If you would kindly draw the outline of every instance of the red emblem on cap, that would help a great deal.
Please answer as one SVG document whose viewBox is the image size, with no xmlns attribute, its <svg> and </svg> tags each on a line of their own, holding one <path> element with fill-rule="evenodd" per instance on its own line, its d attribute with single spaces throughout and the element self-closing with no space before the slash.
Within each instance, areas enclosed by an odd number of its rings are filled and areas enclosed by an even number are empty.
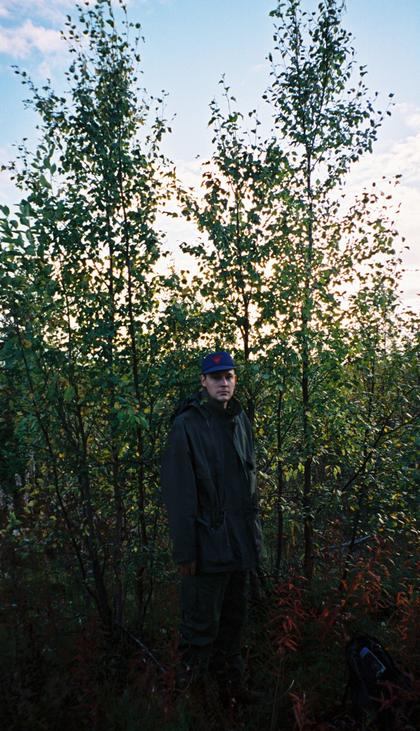
<svg viewBox="0 0 420 731">
<path fill-rule="evenodd" d="M 215 355 L 212 357 L 212 361 L 216 364 L 219 364 L 221 361 L 221 355 Z"/>
</svg>

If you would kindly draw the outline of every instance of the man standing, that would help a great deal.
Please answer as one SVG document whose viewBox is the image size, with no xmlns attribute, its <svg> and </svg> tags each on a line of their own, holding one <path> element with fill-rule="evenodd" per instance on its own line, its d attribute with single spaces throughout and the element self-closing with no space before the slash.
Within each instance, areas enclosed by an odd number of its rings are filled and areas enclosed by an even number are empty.
<svg viewBox="0 0 420 731">
<path fill-rule="evenodd" d="M 227 684 L 232 695 L 239 696 L 244 667 L 241 652 L 241 639 L 246 613 L 248 573 L 256 568 L 259 556 L 261 532 L 257 508 L 255 459 L 253 439 L 250 423 L 239 403 L 233 396 L 236 384 L 235 364 L 228 352 L 220 351 L 206 356 L 202 361 L 201 390 L 181 406 L 174 419 L 162 465 L 162 488 L 167 509 L 174 554 L 181 576 L 181 649 L 185 668 L 196 677 L 203 677 L 209 669 Z"/>
</svg>

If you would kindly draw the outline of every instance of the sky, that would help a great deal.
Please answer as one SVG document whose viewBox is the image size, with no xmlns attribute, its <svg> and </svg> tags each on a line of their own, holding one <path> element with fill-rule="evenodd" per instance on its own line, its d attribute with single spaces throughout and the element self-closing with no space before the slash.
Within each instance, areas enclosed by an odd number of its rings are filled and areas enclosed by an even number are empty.
<svg viewBox="0 0 420 731">
<path fill-rule="evenodd" d="M 224 73 L 243 113 L 256 107 L 264 119 L 268 109 L 260 97 L 268 83 L 269 65 L 266 58 L 272 47 L 273 20 L 268 14 L 276 5 L 275 0 L 128 0 L 129 20 L 141 23 L 145 42 L 141 49 L 144 85 L 151 94 L 167 91 L 166 116 L 172 119 L 172 133 L 164 142 L 164 151 L 176 164 L 181 175 L 189 184 L 198 181 L 200 160 L 211 154 L 211 134 L 208 128 L 209 102 L 220 92 L 218 82 Z M 397 226 L 410 248 L 403 250 L 405 272 L 403 279 L 404 301 L 415 308 L 420 266 L 420 40 L 420 0 L 347 0 L 343 23 L 353 35 L 357 62 L 367 66 L 367 85 L 372 92 L 378 91 L 382 108 L 387 106 L 388 93 L 394 93 L 392 115 L 386 118 L 373 153 L 364 157 L 355 167 L 348 180 L 348 190 L 355 193 L 383 176 L 403 175 L 393 197 L 393 208 L 399 208 Z M 24 106 L 25 90 L 11 68 L 14 64 L 28 71 L 38 86 L 48 77 L 56 88 L 60 88 L 69 58 L 59 32 L 67 13 L 76 17 L 76 3 L 66 0 L 0 0 L 0 163 L 14 158 L 14 145 L 24 137 L 34 139 L 35 115 Z M 17 196 L 4 173 L 0 180 L 0 203 L 13 203 Z M 189 235 L 183 223 L 173 221 L 168 224 L 168 240 L 174 243 Z M 306 10 L 315 8 L 314 0 L 301 0 Z"/>
</svg>

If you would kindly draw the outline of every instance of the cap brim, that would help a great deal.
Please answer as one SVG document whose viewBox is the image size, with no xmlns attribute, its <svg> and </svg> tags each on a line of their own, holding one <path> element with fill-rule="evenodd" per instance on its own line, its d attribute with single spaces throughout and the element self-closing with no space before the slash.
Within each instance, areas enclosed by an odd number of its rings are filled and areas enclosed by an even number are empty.
<svg viewBox="0 0 420 731">
<path fill-rule="evenodd" d="M 215 366 L 205 370 L 206 371 L 202 371 L 202 375 L 207 375 L 205 374 L 221 371 L 225 371 L 234 370 L 238 367 L 234 365 L 226 366 L 228 365 L 218 365 L 220 366 Z"/>
</svg>

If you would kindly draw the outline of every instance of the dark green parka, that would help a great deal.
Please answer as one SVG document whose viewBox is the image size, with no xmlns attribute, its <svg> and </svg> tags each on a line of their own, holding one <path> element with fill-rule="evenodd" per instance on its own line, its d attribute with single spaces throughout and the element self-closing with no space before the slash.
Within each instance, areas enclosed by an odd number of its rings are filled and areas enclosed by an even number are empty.
<svg viewBox="0 0 420 731">
<path fill-rule="evenodd" d="M 202 391 L 187 400 L 175 416 L 162 463 L 161 480 L 164 500 L 167 508 L 175 562 L 180 563 L 197 562 L 199 572 L 212 572 L 255 569 L 258 561 L 261 539 L 261 529 L 258 515 L 255 456 L 252 432 L 249 420 L 236 399 L 231 399 L 227 408 L 207 396 L 207 391 Z"/>
</svg>

